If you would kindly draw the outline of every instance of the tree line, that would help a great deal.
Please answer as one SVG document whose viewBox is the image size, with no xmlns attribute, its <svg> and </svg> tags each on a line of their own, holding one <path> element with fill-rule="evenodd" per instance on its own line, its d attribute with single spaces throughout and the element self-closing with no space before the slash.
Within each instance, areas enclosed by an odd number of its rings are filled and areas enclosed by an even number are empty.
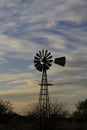
<svg viewBox="0 0 87 130">
<path fill-rule="evenodd" d="M 77 120 L 86 121 L 87 121 L 87 99 L 83 100 L 85 101 L 77 101 L 79 102 L 75 105 L 76 109 L 70 116 L 68 110 L 66 110 L 64 104 L 62 103 L 57 102 L 59 101 L 51 102 L 50 105 L 50 118 L 55 119 L 64 119 L 69 118 Z M 9 102 L 11 101 L 3 101 L 1 98 L 0 101 L 0 123 L 4 122 L 2 121 L 7 122 L 5 121 L 9 122 L 10 119 L 14 117 L 20 117 L 18 116 L 22 117 L 23 116 L 19 115 L 16 113 L 14 111 L 13 105 Z M 33 103 L 32 108 L 30 111 L 26 111 L 26 114 L 24 116 L 25 118 L 30 120 L 30 119 L 32 120 L 38 117 L 39 110 L 38 105 L 39 104 L 34 104 Z"/>
</svg>

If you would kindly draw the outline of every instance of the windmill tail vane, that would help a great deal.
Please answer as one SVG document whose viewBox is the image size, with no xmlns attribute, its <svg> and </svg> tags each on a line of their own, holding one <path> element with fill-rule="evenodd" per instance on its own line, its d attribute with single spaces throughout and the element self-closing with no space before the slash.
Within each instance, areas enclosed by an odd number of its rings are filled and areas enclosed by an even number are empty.
<svg viewBox="0 0 87 130">
<path fill-rule="evenodd" d="M 59 57 L 61 58 L 56 58 L 54 61 L 54 63 L 62 66 L 65 66 L 66 60 L 66 58 L 64 57 Z"/>
</svg>

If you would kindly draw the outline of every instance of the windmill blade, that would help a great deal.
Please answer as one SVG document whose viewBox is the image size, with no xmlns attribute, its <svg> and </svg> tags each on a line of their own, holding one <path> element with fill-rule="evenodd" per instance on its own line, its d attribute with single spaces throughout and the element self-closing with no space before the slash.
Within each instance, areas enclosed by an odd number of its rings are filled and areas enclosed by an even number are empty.
<svg viewBox="0 0 87 130">
<path fill-rule="evenodd" d="M 39 66 L 36 68 L 40 71 L 42 71 L 42 65 L 40 63 Z"/>
<path fill-rule="evenodd" d="M 39 53 L 40 57 L 42 57 L 42 54 L 40 50 Z"/>
<path fill-rule="evenodd" d="M 37 68 L 40 64 L 41 63 L 37 63 L 33 65 L 36 67 Z"/>
<path fill-rule="evenodd" d="M 47 51 L 46 49 L 45 54 L 45 58 L 47 55 L 48 49 Z"/>
<path fill-rule="evenodd" d="M 39 62 L 40 60 L 40 58 L 39 58 L 35 56 L 34 59 L 38 60 Z"/>
<path fill-rule="evenodd" d="M 47 58 L 47 59 L 51 59 L 52 57 L 52 55 Z"/>
<path fill-rule="evenodd" d="M 44 69 L 47 70 L 49 69 L 49 66 L 46 64 L 44 64 Z"/>
<path fill-rule="evenodd" d="M 51 53 L 50 51 L 46 56 L 46 59 Z"/>
<path fill-rule="evenodd" d="M 34 66 L 40 71 L 42 71 L 42 65 L 40 63 L 36 63 Z"/>
<path fill-rule="evenodd" d="M 48 60 L 46 61 L 52 63 L 54 61 L 52 60 Z"/>
<path fill-rule="evenodd" d="M 36 60 L 34 60 L 34 63 L 40 63 L 40 61 Z"/>
<path fill-rule="evenodd" d="M 61 58 L 56 58 L 54 61 L 54 63 L 62 66 L 65 66 L 66 60 L 66 58 L 64 57 L 59 57 Z"/>
<path fill-rule="evenodd" d="M 36 56 L 40 58 L 42 57 L 37 53 L 36 52 Z"/>
<path fill-rule="evenodd" d="M 44 58 L 44 48 L 42 51 L 42 55 Z"/>
<path fill-rule="evenodd" d="M 49 68 L 52 64 L 51 64 L 48 62 L 45 64 L 48 65 Z"/>
</svg>

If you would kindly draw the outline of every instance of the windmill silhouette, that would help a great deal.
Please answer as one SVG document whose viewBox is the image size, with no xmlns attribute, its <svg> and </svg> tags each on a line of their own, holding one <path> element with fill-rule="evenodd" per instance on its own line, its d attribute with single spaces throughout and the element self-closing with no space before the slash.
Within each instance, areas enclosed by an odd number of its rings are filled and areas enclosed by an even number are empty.
<svg viewBox="0 0 87 130">
<path fill-rule="evenodd" d="M 42 72 L 42 76 L 40 86 L 41 86 L 40 90 L 39 99 L 39 113 L 40 111 L 39 116 L 39 128 L 37 129 L 41 130 L 45 130 L 47 129 L 47 125 L 46 126 L 45 122 L 47 123 L 47 120 L 50 116 L 50 108 L 49 97 L 48 86 L 52 84 L 48 84 L 47 75 L 47 70 L 51 67 L 52 63 L 54 63 L 58 65 L 65 66 L 66 60 L 66 58 L 65 57 L 55 58 L 53 61 L 52 56 L 51 52 L 50 52 L 47 50 L 43 50 L 45 49 L 41 50 L 37 53 L 36 52 L 36 56 L 34 58 L 34 65 L 38 71 Z"/>
</svg>

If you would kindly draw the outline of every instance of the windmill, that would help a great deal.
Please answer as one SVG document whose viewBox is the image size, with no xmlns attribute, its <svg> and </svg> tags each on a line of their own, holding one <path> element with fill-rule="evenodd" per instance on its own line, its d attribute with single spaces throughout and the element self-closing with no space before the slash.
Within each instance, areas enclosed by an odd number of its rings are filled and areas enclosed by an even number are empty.
<svg viewBox="0 0 87 130">
<path fill-rule="evenodd" d="M 47 75 L 47 70 L 51 67 L 52 63 L 54 63 L 61 66 L 65 66 L 66 60 L 66 58 L 65 57 L 55 58 L 53 61 L 52 56 L 51 52 L 50 52 L 47 50 L 43 50 L 45 49 L 41 50 L 37 53 L 36 52 L 36 56 L 34 58 L 34 65 L 38 71 L 42 72 L 42 76 L 40 86 L 41 86 L 40 90 L 39 99 L 39 113 L 40 111 L 39 120 L 39 129 L 41 130 L 45 130 L 47 129 L 43 127 L 47 126 L 45 125 L 46 119 L 48 119 L 50 115 L 50 110 L 49 97 L 48 86 L 52 84 L 48 84 Z"/>
</svg>

